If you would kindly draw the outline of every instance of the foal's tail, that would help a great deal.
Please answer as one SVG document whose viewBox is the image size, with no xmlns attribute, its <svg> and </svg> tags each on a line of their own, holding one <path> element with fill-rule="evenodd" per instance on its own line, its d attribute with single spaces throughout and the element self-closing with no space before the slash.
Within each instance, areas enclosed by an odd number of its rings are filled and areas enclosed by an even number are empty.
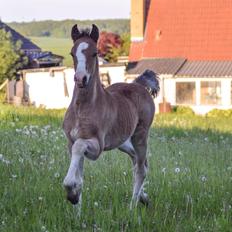
<svg viewBox="0 0 232 232">
<path fill-rule="evenodd" d="M 144 86 L 150 93 L 153 97 L 157 97 L 158 93 L 160 89 L 159 83 L 159 79 L 158 75 L 154 72 L 148 69 L 144 71 L 144 73 L 139 76 L 132 82 L 137 83 L 138 83 Z"/>
</svg>

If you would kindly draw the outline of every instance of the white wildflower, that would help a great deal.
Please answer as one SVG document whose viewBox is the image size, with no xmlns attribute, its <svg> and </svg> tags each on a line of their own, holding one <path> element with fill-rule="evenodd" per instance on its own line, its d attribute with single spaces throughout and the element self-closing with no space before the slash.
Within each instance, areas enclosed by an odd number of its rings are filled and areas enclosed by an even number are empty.
<svg viewBox="0 0 232 232">
<path fill-rule="evenodd" d="M 177 140 L 176 139 L 174 136 L 170 139 L 173 141 Z"/>
<path fill-rule="evenodd" d="M 166 167 L 162 168 L 161 172 L 162 170 L 162 173 L 164 173 L 166 172 L 166 168 L 164 168 Z"/>
<path fill-rule="evenodd" d="M 32 136 L 33 135 L 37 135 L 36 131 L 31 131 Z"/>
<path fill-rule="evenodd" d="M 11 164 L 10 163 L 10 161 L 6 159 L 2 158 L 1 161 L 7 165 Z"/>
<path fill-rule="evenodd" d="M 206 176 L 201 176 L 201 180 L 202 182 L 206 182 L 207 180 Z"/>
<path fill-rule="evenodd" d="M 40 195 L 38 198 L 39 201 L 42 201 L 43 199 Z"/>
<path fill-rule="evenodd" d="M 123 174 L 125 176 L 128 174 L 124 171 Z"/>
<path fill-rule="evenodd" d="M 26 129 L 24 132 L 25 135 L 30 135 L 30 131 Z"/>
<path fill-rule="evenodd" d="M 25 215 L 28 213 L 28 209 L 26 207 L 23 212 L 24 216 Z"/>
<path fill-rule="evenodd" d="M 82 226 L 83 229 L 87 228 L 87 226 L 83 221 Z"/>
<path fill-rule="evenodd" d="M 178 167 L 176 168 L 175 169 L 175 173 L 179 173 L 180 172 L 180 168 Z"/>
<path fill-rule="evenodd" d="M 11 175 L 13 179 L 17 178 L 17 175 L 13 174 Z"/>
<path fill-rule="evenodd" d="M 48 232 L 48 231 L 45 226 L 42 226 L 41 229 L 43 232 Z"/>
<path fill-rule="evenodd" d="M 10 161 L 8 160 L 4 160 L 4 163 L 7 165 L 11 164 L 10 163 Z"/>
<path fill-rule="evenodd" d="M 51 125 L 48 125 L 44 126 L 44 129 L 47 130 L 51 128 Z"/>
<path fill-rule="evenodd" d="M 13 127 L 16 125 L 14 124 L 16 123 L 12 122 L 9 124 Z"/>
<path fill-rule="evenodd" d="M 49 164 L 54 164 L 55 160 L 53 159 L 51 160 L 50 160 Z"/>
<path fill-rule="evenodd" d="M 98 207 L 98 202 L 94 202 L 94 206 L 97 207 Z"/>
</svg>

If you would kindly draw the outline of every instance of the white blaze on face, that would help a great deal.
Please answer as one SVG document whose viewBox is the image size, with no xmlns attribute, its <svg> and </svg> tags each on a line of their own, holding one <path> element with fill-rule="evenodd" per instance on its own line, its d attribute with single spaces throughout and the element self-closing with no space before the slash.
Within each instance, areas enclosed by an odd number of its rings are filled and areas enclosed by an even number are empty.
<svg viewBox="0 0 232 232">
<path fill-rule="evenodd" d="M 80 43 L 76 51 L 77 63 L 76 72 L 77 76 L 79 74 L 87 77 L 87 82 L 88 82 L 90 75 L 87 71 L 86 68 L 86 58 L 84 54 L 83 55 L 83 50 L 87 49 L 89 45 L 87 44 L 89 43 L 83 42 L 81 43 Z"/>
</svg>

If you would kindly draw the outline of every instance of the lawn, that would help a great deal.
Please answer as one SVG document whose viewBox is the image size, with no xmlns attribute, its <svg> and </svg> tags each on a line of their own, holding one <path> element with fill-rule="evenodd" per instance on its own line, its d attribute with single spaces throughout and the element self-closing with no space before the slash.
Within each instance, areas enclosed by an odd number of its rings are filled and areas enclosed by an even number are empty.
<svg viewBox="0 0 232 232">
<path fill-rule="evenodd" d="M 50 51 L 54 53 L 55 54 L 60 55 L 64 57 L 64 62 L 62 63 L 66 66 L 72 67 L 73 64 L 71 55 L 70 54 L 71 49 L 72 45 L 72 41 L 70 37 L 70 39 L 64 38 L 43 37 L 42 37 L 30 37 L 31 41 L 33 42 L 37 45 L 42 48 L 43 51 Z"/>
<path fill-rule="evenodd" d="M 187 116 L 175 113 L 157 116 L 150 133 L 149 148 L 149 170 L 146 182 L 146 190 L 150 197 L 151 204 L 147 208 L 141 205 L 130 212 L 129 206 L 132 193 L 132 166 L 128 156 L 116 150 L 103 154 L 96 162 L 86 161 L 85 166 L 82 213 L 80 217 L 77 216 L 76 211 L 65 198 L 65 192 L 62 186 L 62 181 L 66 174 L 69 164 L 69 159 L 67 155 L 66 140 L 61 129 L 61 124 L 64 112 L 63 110 L 48 110 L 0 105 L 0 231 L 4 232 L 17 231 L 43 231 L 55 232 L 74 231 L 154 231 L 171 232 L 212 231 L 219 232 L 232 231 L 232 127 L 231 118 L 216 117 L 211 118 L 196 116 Z"/>
</svg>

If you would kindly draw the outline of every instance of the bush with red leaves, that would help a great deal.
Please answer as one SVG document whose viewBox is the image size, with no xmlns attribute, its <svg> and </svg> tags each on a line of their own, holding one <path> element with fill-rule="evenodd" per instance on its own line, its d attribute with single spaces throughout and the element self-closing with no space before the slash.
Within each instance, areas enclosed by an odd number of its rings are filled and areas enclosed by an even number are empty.
<svg viewBox="0 0 232 232">
<path fill-rule="evenodd" d="M 104 31 L 100 33 L 100 37 L 98 41 L 98 50 L 99 56 L 110 62 L 114 62 L 118 59 L 117 58 L 116 54 L 114 54 L 114 50 L 116 47 L 116 49 L 121 47 L 123 42 L 120 36 L 114 33 Z"/>
</svg>

